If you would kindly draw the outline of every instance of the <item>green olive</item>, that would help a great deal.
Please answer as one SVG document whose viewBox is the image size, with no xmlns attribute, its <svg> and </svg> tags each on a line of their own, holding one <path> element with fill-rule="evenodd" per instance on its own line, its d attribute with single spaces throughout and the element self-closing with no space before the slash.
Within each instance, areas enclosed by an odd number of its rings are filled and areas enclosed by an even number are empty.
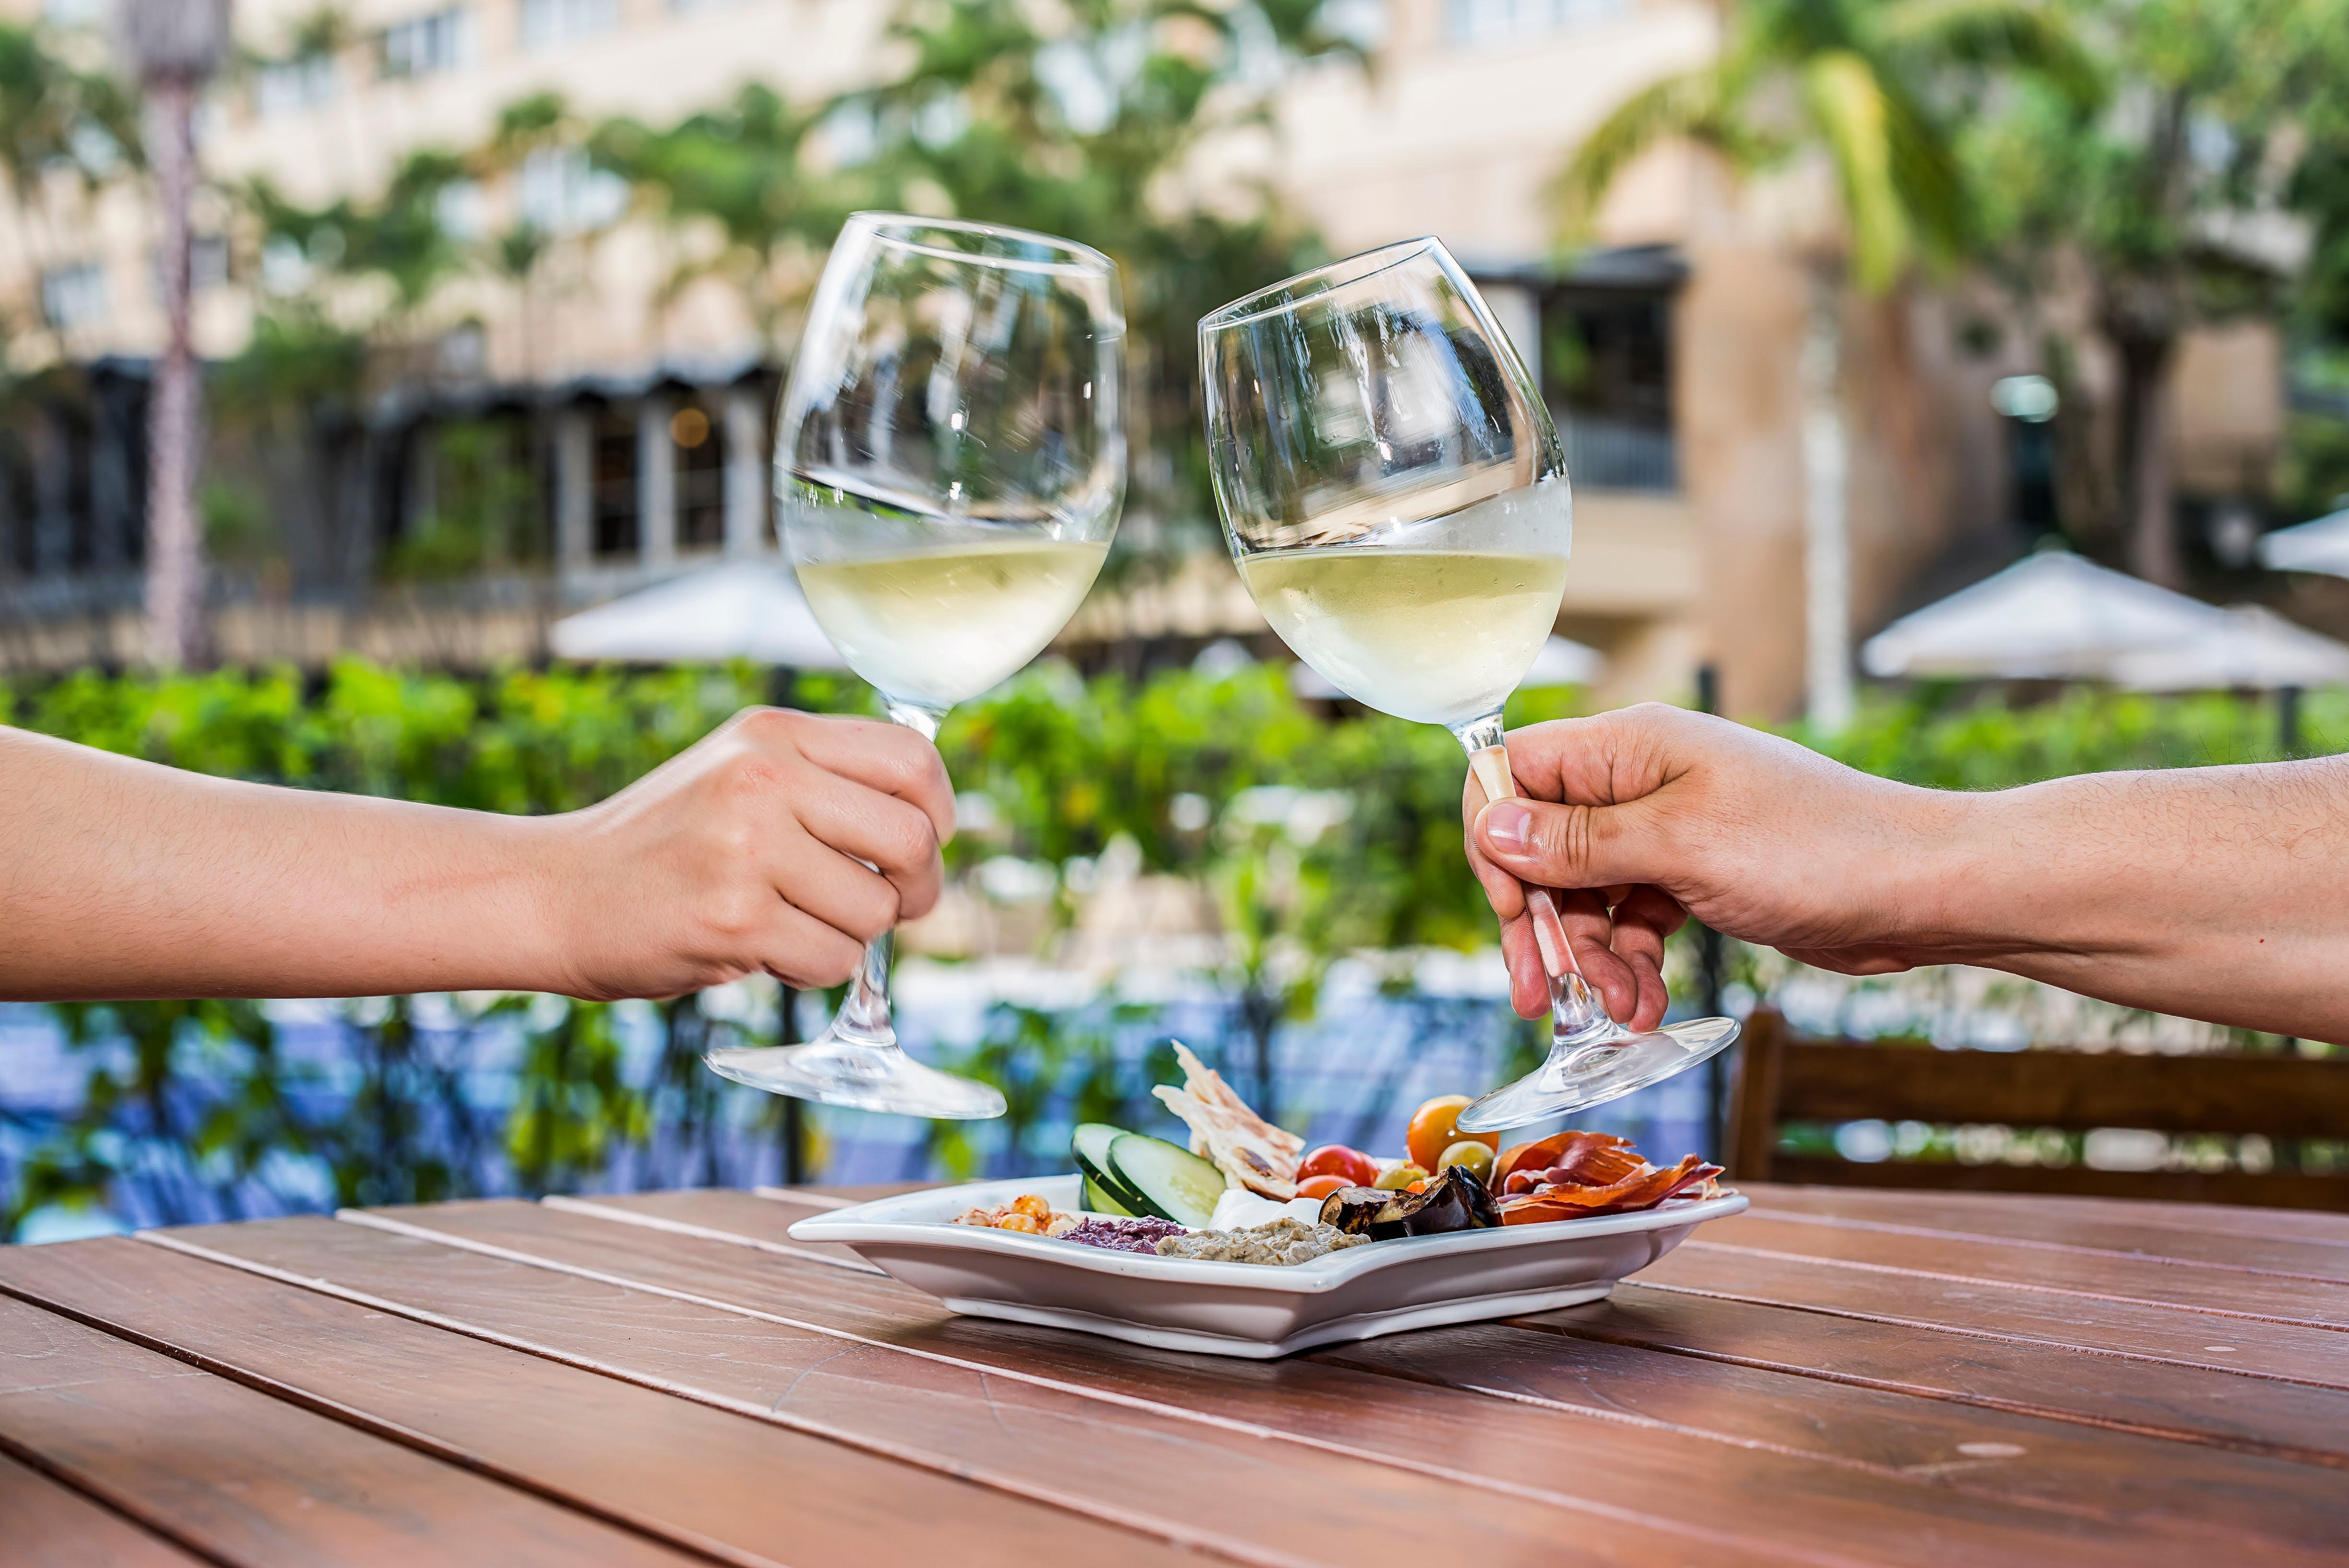
<svg viewBox="0 0 2349 1568">
<path fill-rule="evenodd" d="M 1377 1189 L 1386 1190 L 1402 1190 L 1413 1181 L 1423 1179 L 1430 1174 L 1415 1164 L 1406 1162 L 1382 1172 L 1374 1184 Z"/>
<path fill-rule="evenodd" d="M 1481 1140 L 1464 1139 L 1446 1147 L 1439 1158 L 1438 1168 L 1455 1166 L 1463 1168 L 1474 1178 L 1479 1180 L 1486 1179 L 1492 1170 L 1495 1158 L 1494 1150 Z"/>
</svg>

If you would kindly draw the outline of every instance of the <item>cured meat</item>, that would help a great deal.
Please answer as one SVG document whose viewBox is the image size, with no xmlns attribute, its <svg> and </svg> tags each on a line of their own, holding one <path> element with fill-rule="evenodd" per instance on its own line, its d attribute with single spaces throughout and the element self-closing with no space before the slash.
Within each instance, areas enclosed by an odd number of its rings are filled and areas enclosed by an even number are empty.
<svg viewBox="0 0 2349 1568">
<path fill-rule="evenodd" d="M 1670 1168 L 1657 1168 L 1640 1157 L 1628 1139 L 1601 1133 L 1571 1131 L 1504 1150 L 1495 1160 L 1490 1180 L 1504 1225 L 1643 1210 L 1695 1187 L 1707 1196 L 1722 1169 L 1692 1154 Z"/>
<path fill-rule="evenodd" d="M 1296 1198 L 1297 1169 L 1304 1148 L 1303 1139 L 1262 1119 L 1216 1072 L 1205 1066 L 1188 1048 L 1177 1042 L 1174 1047 L 1186 1079 L 1182 1089 L 1160 1085 L 1152 1093 L 1192 1128 L 1192 1150 L 1211 1161 L 1231 1179 L 1262 1196 L 1284 1202 Z"/>
</svg>

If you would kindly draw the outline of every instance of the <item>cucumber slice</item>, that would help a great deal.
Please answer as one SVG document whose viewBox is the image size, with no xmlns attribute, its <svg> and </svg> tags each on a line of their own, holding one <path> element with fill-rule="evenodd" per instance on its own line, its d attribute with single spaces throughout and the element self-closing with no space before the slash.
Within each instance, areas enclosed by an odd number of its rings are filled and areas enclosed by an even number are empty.
<svg viewBox="0 0 2349 1568">
<path fill-rule="evenodd" d="M 1211 1226 L 1216 1204 L 1227 1185 L 1224 1173 L 1212 1163 L 1170 1142 L 1129 1132 L 1113 1140 L 1107 1154 L 1110 1175 L 1139 1203 L 1138 1212 L 1196 1229 Z"/>
<path fill-rule="evenodd" d="M 1079 1124 L 1071 1133 L 1071 1152 L 1079 1170 L 1099 1186 L 1106 1196 L 1121 1200 L 1127 1213 L 1136 1212 L 1133 1197 L 1109 1171 L 1108 1152 L 1110 1146 L 1127 1130 L 1103 1123 Z"/>
<path fill-rule="evenodd" d="M 1133 1217 L 1133 1210 L 1121 1203 L 1088 1175 L 1081 1179 L 1080 1211 L 1116 1217 Z"/>
</svg>

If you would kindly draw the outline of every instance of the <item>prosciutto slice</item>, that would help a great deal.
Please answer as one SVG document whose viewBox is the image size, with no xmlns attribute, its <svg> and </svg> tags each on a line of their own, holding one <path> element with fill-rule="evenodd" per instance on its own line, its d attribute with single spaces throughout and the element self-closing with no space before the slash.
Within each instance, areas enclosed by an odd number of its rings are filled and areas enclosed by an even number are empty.
<svg viewBox="0 0 2349 1568">
<path fill-rule="evenodd" d="M 1570 1131 L 1504 1150 L 1496 1158 L 1490 1180 L 1504 1224 L 1526 1223 L 1648 1210 L 1694 1187 L 1708 1192 L 1723 1169 L 1692 1154 L 1670 1168 L 1657 1168 L 1640 1157 L 1629 1140 L 1603 1133 Z"/>
</svg>

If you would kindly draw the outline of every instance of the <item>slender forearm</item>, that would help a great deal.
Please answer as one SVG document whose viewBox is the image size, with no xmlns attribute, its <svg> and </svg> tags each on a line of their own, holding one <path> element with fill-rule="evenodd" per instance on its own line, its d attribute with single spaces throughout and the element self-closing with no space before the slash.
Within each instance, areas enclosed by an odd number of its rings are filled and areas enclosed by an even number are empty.
<svg viewBox="0 0 2349 1568">
<path fill-rule="evenodd" d="M 1959 855 L 1948 866 L 1931 923 L 1940 927 L 1945 957 L 1959 957 L 2127 1005 L 2328 1041 L 2349 1041 L 2349 758 L 2292 763 L 2081 776 L 1973 798 Z"/>
<path fill-rule="evenodd" d="M 0 997 L 59 999 L 209 995 L 277 996 L 361 994 L 479 988 L 557 989 L 564 979 L 545 904 L 555 837 L 547 822 L 211 779 L 0 728 Z"/>
</svg>

